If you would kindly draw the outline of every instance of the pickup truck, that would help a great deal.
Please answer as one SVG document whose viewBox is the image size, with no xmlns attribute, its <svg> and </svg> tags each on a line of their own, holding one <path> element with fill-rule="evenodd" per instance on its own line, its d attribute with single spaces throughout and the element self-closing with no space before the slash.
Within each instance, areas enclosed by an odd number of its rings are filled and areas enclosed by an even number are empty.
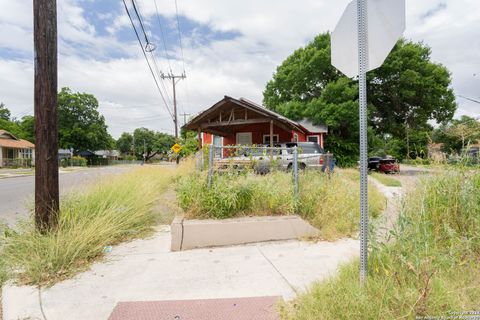
<svg viewBox="0 0 480 320">
<path fill-rule="evenodd" d="M 272 166 L 276 166 L 280 169 L 289 170 L 293 168 L 293 148 L 297 146 L 298 154 L 298 168 L 302 170 L 309 168 L 319 169 L 323 171 L 329 170 L 333 170 L 332 164 L 333 158 L 331 154 L 325 154 L 323 150 L 317 143 L 311 142 L 288 142 L 275 144 L 275 149 L 270 149 L 266 146 L 246 147 L 241 149 L 237 152 L 237 156 L 216 160 L 216 165 L 217 169 L 224 170 L 230 167 L 236 169 L 253 168 L 256 173 L 264 174 L 269 172 Z"/>
</svg>

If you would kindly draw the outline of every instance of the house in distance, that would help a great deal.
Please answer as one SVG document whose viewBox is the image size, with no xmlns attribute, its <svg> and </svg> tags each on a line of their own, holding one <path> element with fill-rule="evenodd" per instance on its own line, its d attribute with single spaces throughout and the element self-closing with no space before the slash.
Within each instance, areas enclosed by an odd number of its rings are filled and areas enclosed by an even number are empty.
<svg viewBox="0 0 480 320">
<path fill-rule="evenodd" d="M 296 122 L 253 102 L 243 98 L 237 99 L 227 96 L 226 96 L 211 107 L 202 112 L 183 126 L 183 129 L 188 130 L 197 131 L 198 135 L 200 148 L 205 144 L 213 144 L 218 146 L 241 145 L 270 145 L 271 140 L 274 144 L 280 142 L 316 142 L 323 148 L 324 140 L 328 130 L 326 125 L 315 125 L 308 121 L 302 121 Z"/>
</svg>

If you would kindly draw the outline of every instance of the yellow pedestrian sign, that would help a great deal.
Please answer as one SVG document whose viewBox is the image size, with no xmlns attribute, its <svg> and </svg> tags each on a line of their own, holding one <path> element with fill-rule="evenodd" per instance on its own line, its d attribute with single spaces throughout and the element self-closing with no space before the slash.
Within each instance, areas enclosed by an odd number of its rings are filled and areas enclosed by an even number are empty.
<svg viewBox="0 0 480 320">
<path fill-rule="evenodd" d="M 177 154 L 181 151 L 182 147 L 179 144 L 175 143 L 171 148 L 171 150 Z"/>
</svg>

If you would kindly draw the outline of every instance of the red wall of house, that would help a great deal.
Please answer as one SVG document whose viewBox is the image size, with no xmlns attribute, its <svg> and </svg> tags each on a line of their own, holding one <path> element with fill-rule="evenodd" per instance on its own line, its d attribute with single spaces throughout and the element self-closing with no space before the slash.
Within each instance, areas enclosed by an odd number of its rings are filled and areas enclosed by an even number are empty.
<svg viewBox="0 0 480 320">
<path fill-rule="evenodd" d="M 252 132 L 252 144 L 263 144 L 263 135 L 270 135 L 270 124 L 254 124 L 246 125 L 241 128 L 234 133 L 223 137 L 223 146 L 236 145 L 236 132 Z M 293 131 L 287 131 L 281 128 L 274 125 L 273 133 L 279 135 L 279 142 L 289 142 L 294 141 L 294 134 L 297 133 L 299 142 L 303 142 L 307 141 L 307 135 L 304 134 L 300 132 Z M 207 133 L 203 133 L 203 145 L 212 144 L 213 140 L 213 135 Z M 324 133 L 309 133 L 308 135 L 316 135 L 320 136 L 319 144 L 323 147 Z"/>
</svg>

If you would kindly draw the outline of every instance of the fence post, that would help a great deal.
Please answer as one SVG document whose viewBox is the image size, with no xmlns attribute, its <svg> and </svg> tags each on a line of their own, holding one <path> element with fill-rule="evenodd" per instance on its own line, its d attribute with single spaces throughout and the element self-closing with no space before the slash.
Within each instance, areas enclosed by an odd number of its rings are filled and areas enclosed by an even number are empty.
<svg viewBox="0 0 480 320">
<path fill-rule="evenodd" d="M 212 182 L 213 174 L 213 166 L 214 154 L 214 150 L 215 146 L 212 144 L 211 144 L 209 149 L 209 153 L 208 170 L 208 187 L 210 187 Z"/>
<path fill-rule="evenodd" d="M 293 168 L 294 188 L 294 196 L 295 206 L 295 210 L 297 210 L 297 205 L 299 189 L 298 182 L 298 153 L 297 146 L 294 146 L 293 151 Z"/>
</svg>

